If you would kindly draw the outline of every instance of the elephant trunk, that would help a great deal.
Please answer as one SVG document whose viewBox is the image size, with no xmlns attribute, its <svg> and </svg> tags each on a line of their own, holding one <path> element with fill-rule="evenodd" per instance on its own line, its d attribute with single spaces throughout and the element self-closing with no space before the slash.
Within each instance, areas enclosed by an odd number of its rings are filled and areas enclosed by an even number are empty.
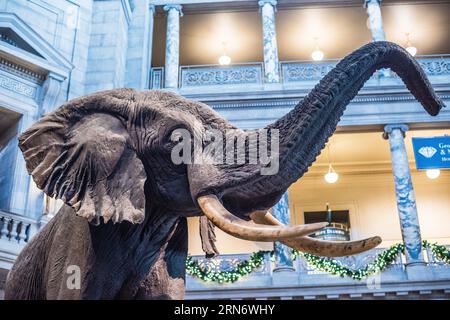
<svg viewBox="0 0 450 320">
<path fill-rule="evenodd" d="M 436 116 L 444 105 L 433 90 L 425 74 L 417 62 L 401 46 L 388 42 L 374 42 L 364 46 L 346 57 L 316 85 L 314 89 L 289 113 L 265 128 L 270 132 L 278 129 L 279 143 L 279 171 L 271 175 L 261 175 L 261 165 L 247 165 L 244 169 L 233 166 L 219 169 L 208 167 L 191 171 L 202 176 L 217 176 L 216 172 L 226 172 L 227 180 L 217 179 L 218 185 L 203 189 L 193 184 L 198 203 L 207 217 L 217 226 L 228 233 L 247 240 L 267 241 L 280 240 L 293 247 L 314 253 L 323 253 L 330 256 L 346 255 L 364 251 L 374 247 L 382 241 L 378 236 L 349 244 L 337 244 L 317 241 L 303 236 L 323 227 L 323 225 L 289 227 L 267 219 L 253 219 L 258 225 L 252 225 L 229 212 L 242 216 L 251 217 L 251 211 L 272 207 L 288 187 L 302 176 L 320 153 L 329 138 L 333 133 L 346 107 L 376 70 L 383 68 L 390 68 L 399 75 L 411 92 L 430 115 Z M 218 192 L 220 184 L 225 192 Z M 251 153 L 247 146 L 246 154 Z M 220 195 L 221 202 L 215 195 Z"/>
<path fill-rule="evenodd" d="M 275 175 L 261 177 L 257 184 L 248 187 L 252 189 L 269 190 L 285 190 L 305 173 L 324 147 L 329 138 L 333 134 L 346 107 L 376 70 L 383 68 L 390 68 L 403 80 L 407 87 L 430 115 L 437 115 L 444 104 L 434 91 L 424 72 L 414 58 L 405 50 L 396 44 L 385 41 L 369 43 L 346 57 L 316 85 L 314 89 L 290 112 L 265 128 L 271 130 L 275 129 L 279 130 L 279 172 Z"/>
</svg>

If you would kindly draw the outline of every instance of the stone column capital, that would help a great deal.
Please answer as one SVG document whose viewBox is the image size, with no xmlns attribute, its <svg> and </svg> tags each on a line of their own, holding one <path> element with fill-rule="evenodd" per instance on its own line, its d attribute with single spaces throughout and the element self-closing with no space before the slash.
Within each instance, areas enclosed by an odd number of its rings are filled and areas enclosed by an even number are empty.
<svg viewBox="0 0 450 320">
<path fill-rule="evenodd" d="M 174 4 L 168 4 L 163 7 L 163 10 L 169 12 L 171 12 L 169 11 L 174 10 L 178 11 L 179 15 L 182 16 L 183 16 L 182 7 L 182 5 Z"/>
<path fill-rule="evenodd" d="M 388 139 L 389 138 L 389 134 L 391 134 L 393 130 L 397 129 L 401 130 L 404 138 L 405 134 L 409 129 L 409 127 L 405 124 L 389 124 L 384 127 L 384 131 L 383 136 L 384 139 Z"/>
<path fill-rule="evenodd" d="M 268 4 L 272 6 L 275 11 L 276 11 L 277 1 L 278 0 L 259 0 L 258 3 L 258 4 L 261 9 L 263 8 L 265 4 Z"/>
<path fill-rule="evenodd" d="M 66 80 L 66 77 L 59 74 L 53 73 L 55 72 L 50 71 L 47 76 L 47 80 L 48 79 L 51 81 L 64 82 L 62 81 Z"/>
<path fill-rule="evenodd" d="M 52 72 L 50 72 L 47 77 L 42 86 L 41 94 L 40 99 L 40 107 L 42 113 L 47 113 L 53 111 L 56 106 L 61 90 L 62 82 L 65 80 L 62 77 Z"/>
<path fill-rule="evenodd" d="M 378 3 L 376 4 L 381 5 L 381 1 L 383 0 L 364 0 L 364 7 L 367 8 L 368 4 L 373 3 Z"/>
<path fill-rule="evenodd" d="M 150 4 L 148 8 L 151 13 L 154 14 L 156 12 L 156 8 L 155 5 L 151 4 Z"/>
</svg>

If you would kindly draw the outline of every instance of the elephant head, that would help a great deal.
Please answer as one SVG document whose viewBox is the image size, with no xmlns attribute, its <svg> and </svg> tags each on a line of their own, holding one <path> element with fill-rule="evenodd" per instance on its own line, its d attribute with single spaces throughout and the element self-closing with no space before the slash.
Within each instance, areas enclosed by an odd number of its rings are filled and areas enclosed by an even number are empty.
<svg viewBox="0 0 450 320">
<path fill-rule="evenodd" d="M 261 170 L 269 165 L 258 162 L 238 164 L 234 163 L 174 163 L 171 156 L 177 142 L 173 138 L 173 132 L 180 128 L 201 140 L 203 149 L 210 143 L 203 138 L 209 130 L 220 131 L 225 137 L 231 129 L 236 138 L 246 141 L 244 153 L 248 159 L 251 147 L 248 141 L 252 135 L 260 136 L 262 131 L 245 131 L 237 129 L 204 104 L 188 100 L 174 93 L 159 91 L 138 92 L 131 89 L 119 89 L 97 93 L 69 101 L 53 113 L 46 115 L 20 137 L 20 145 L 29 172 L 38 186 L 49 196 L 60 198 L 79 215 L 94 223 L 120 222 L 125 221 L 135 224 L 142 223 L 147 215 L 152 215 L 150 208 L 156 206 L 175 216 L 191 216 L 204 215 L 215 225 L 224 231 L 242 239 L 257 241 L 281 241 L 296 249 L 325 256 L 339 256 L 357 253 L 372 248 L 382 241 L 377 237 L 351 242 L 334 242 L 315 240 L 305 236 L 323 227 L 326 223 L 297 226 L 284 226 L 267 212 L 280 198 L 290 185 L 299 179 L 314 161 L 335 129 L 346 107 L 362 86 L 377 69 L 389 67 L 403 80 L 408 88 L 429 114 L 437 115 L 444 104 L 436 95 L 420 66 L 404 49 L 390 42 L 375 42 L 364 46 L 346 57 L 316 85 L 314 89 L 290 112 L 265 128 L 269 132 L 279 132 L 279 169 L 275 174 L 263 175 Z"/>
</svg>

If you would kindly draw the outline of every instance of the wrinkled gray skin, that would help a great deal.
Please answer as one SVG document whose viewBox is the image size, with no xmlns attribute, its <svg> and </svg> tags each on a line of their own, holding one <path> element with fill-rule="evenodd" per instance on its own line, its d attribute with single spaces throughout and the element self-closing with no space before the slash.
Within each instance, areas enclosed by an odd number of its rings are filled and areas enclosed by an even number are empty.
<svg viewBox="0 0 450 320">
<path fill-rule="evenodd" d="M 346 57 L 289 113 L 268 127 L 280 129 L 280 172 L 272 176 L 260 176 L 260 165 L 173 165 L 170 154 L 174 144 L 169 138 L 175 128 L 184 128 L 199 135 L 209 129 L 227 130 L 234 127 L 207 106 L 168 92 L 154 91 L 139 92 L 129 89 L 119 89 L 97 93 L 67 102 L 56 111 L 44 117 L 21 136 L 19 145 L 24 155 L 28 170 L 37 184 L 46 194 L 63 199 L 66 204 L 49 224 L 29 242 L 18 258 L 8 277 L 5 293 L 6 299 L 117 299 L 182 298 L 184 293 L 185 261 L 187 253 L 187 235 L 186 216 L 203 215 L 195 201 L 199 195 L 213 194 L 220 198 L 226 208 L 247 221 L 250 211 L 267 209 L 274 205 L 289 186 L 303 175 L 316 158 L 335 129 L 344 109 L 375 70 L 388 66 L 398 74 L 429 114 L 436 115 L 444 105 L 436 95 L 418 64 L 406 51 L 394 44 L 386 42 L 375 42 L 365 46 Z M 81 290 L 67 289 L 67 268 L 71 265 L 78 265 L 81 271 Z"/>
</svg>

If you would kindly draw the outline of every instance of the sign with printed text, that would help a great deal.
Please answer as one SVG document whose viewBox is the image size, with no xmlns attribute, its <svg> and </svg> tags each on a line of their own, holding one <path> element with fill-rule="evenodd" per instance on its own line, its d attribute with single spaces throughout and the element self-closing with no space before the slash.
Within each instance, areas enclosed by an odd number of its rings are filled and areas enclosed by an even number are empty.
<svg viewBox="0 0 450 320">
<path fill-rule="evenodd" d="M 423 169 L 441 169 L 450 168 L 450 136 L 439 136 L 435 137 L 424 138 L 418 137 L 413 137 L 412 141 L 416 163 L 416 167 L 418 170 Z"/>
</svg>

